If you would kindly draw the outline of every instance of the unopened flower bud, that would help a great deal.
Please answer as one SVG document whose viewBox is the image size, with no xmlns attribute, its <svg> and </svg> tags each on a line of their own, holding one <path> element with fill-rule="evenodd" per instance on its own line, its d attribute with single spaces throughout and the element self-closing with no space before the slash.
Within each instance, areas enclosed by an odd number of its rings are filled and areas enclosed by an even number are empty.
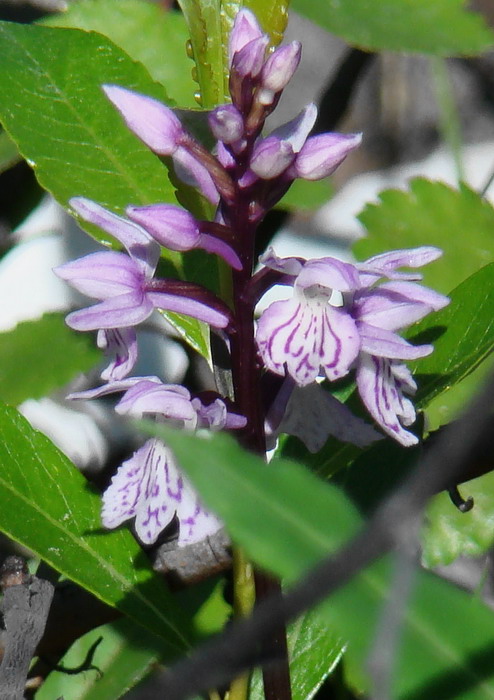
<svg viewBox="0 0 494 700">
<path fill-rule="evenodd" d="M 329 176 L 343 161 L 349 153 L 361 144 L 362 134 L 357 134 L 326 133 L 308 138 L 295 159 L 294 168 L 295 176 L 309 180 L 318 180 Z"/>
<path fill-rule="evenodd" d="M 242 49 L 248 43 L 264 35 L 253 13 L 244 8 L 237 13 L 233 27 L 230 35 L 229 44 L 229 57 L 231 66 L 234 55 Z"/>
<path fill-rule="evenodd" d="M 261 87 L 276 93 L 282 91 L 291 79 L 299 64 L 301 53 L 301 44 L 295 41 L 290 44 L 279 48 L 268 58 L 263 67 L 261 77 Z"/>
<path fill-rule="evenodd" d="M 251 170 L 259 177 L 263 179 L 272 179 L 278 176 L 288 168 L 292 163 L 295 157 L 293 149 L 290 143 L 280 139 L 275 136 L 270 136 L 265 139 L 257 143 L 254 149 L 250 165 Z"/>
<path fill-rule="evenodd" d="M 243 78 L 249 76 L 253 78 L 257 77 L 261 71 L 264 64 L 266 49 L 269 43 L 269 38 L 265 35 L 262 36 L 250 42 L 234 55 L 232 63 L 232 70 Z"/>
<path fill-rule="evenodd" d="M 196 246 L 200 237 L 200 233 L 197 221 L 190 213 L 174 205 L 164 204 L 156 204 L 142 207 L 129 206 L 126 210 L 127 215 L 131 220 L 140 225 L 160 244 L 172 250 L 181 251 L 186 251 Z"/>
<path fill-rule="evenodd" d="M 145 96 L 115 85 L 103 85 L 104 92 L 122 115 L 127 125 L 152 151 L 161 155 L 172 155 L 178 147 L 184 132 L 181 122 L 171 110 L 160 102 L 152 98 Z"/>
<path fill-rule="evenodd" d="M 228 104 L 218 107 L 210 113 L 208 119 L 211 130 L 216 139 L 226 144 L 230 144 L 238 141 L 242 138 L 244 129 L 243 119 L 241 114 L 234 105 Z"/>
</svg>

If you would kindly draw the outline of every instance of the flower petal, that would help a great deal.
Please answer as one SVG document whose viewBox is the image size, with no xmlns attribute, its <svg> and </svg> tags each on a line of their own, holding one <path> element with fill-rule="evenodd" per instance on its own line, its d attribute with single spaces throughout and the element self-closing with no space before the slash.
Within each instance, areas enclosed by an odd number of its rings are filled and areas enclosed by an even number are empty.
<svg viewBox="0 0 494 700">
<path fill-rule="evenodd" d="M 83 331 L 118 328 L 137 325 L 150 316 L 154 309 L 152 302 L 141 292 L 136 291 L 108 299 L 90 307 L 70 313 L 66 318 L 66 322 L 72 329 Z"/>
<path fill-rule="evenodd" d="M 338 379 L 346 374 L 359 351 L 360 339 L 353 319 L 343 310 L 330 306 L 325 299 L 321 300 L 314 298 L 309 303 L 296 299 L 273 302 L 259 319 L 256 338 L 260 353 L 267 368 L 278 374 L 285 375 L 285 370 L 300 385 L 306 385 L 315 380 L 322 367 L 329 380 Z"/>
<path fill-rule="evenodd" d="M 182 387 L 175 385 L 167 385 L 151 381 L 143 380 L 130 387 L 126 392 L 115 408 L 117 413 L 139 417 L 145 414 L 156 414 L 168 420 L 183 422 L 187 428 L 194 429 L 197 422 L 197 415 L 192 405 L 189 392 Z"/>
<path fill-rule="evenodd" d="M 245 45 L 254 40 L 263 36 L 263 33 L 254 14 L 246 8 L 241 8 L 236 16 L 234 23 L 229 39 L 229 63 L 231 64 L 234 54 L 241 50 Z"/>
<path fill-rule="evenodd" d="M 419 438 L 403 428 L 400 422 L 400 417 L 407 426 L 415 421 L 415 412 L 411 401 L 403 397 L 399 386 L 397 386 L 392 368 L 392 364 L 389 360 L 362 353 L 359 362 L 356 379 L 359 393 L 366 407 L 373 418 L 386 433 L 406 447 L 417 444 Z"/>
<path fill-rule="evenodd" d="M 98 330 L 97 341 L 98 347 L 104 350 L 105 354 L 110 355 L 114 355 L 114 359 L 101 374 L 101 378 L 106 381 L 116 381 L 124 378 L 131 372 L 137 361 L 138 354 L 136 334 L 134 328 L 115 328 L 115 329 Z"/>
<path fill-rule="evenodd" d="M 360 287 L 360 281 L 358 273 L 356 269 L 353 265 L 331 257 L 322 257 L 324 258 L 310 260 L 305 264 L 297 279 L 295 284 L 296 288 L 305 289 L 315 285 L 344 292 L 356 290 Z"/>
<path fill-rule="evenodd" d="M 278 127 L 272 131 L 270 135 L 287 142 L 291 145 L 294 153 L 298 153 L 303 146 L 316 121 L 318 112 L 317 107 L 314 103 L 310 103 L 292 120 Z"/>
<path fill-rule="evenodd" d="M 331 435 L 341 441 L 351 443 L 361 447 L 366 446 L 383 437 L 363 420 L 354 415 L 347 407 L 336 399 L 318 384 L 315 383 L 307 386 L 295 388 L 288 402 L 285 414 L 279 428 L 279 433 L 286 433 L 298 437 L 311 453 L 317 453 L 324 445 Z"/>
<path fill-rule="evenodd" d="M 293 167 L 297 177 L 312 181 L 322 179 L 331 175 L 347 156 L 353 150 L 361 144 L 362 134 L 325 133 L 317 135 L 308 138 L 298 154 Z"/>
<path fill-rule="evenodd" d="M 418 346 L 413 346 L 405 340 L 391 331 L 380 328 L 361 322 L 357 322 L 357 325 L 361 340 L 361 350 L 372 355 L 392 359 L 418 359 L 431 354 L 434 346 L 426 344 Z"/>
<path fill-rule="evenodd" d="M 383 276 L 392 279 L 401 279 L 406 280 L 421 279 L 421 274 L 411 274 L 395 272 L 396 268 L 404 267 L 413 268 L 421 267 L 441 257 L 443 253 L 441 249 L 431 246 L 424 246 L 411 249 L 399 249 L 394 251 L 390 251 L 370 258 L 362 263 L 355 263 L 361 274 L 362 285 L 372 284 L 378 278 Z"/>
<path fill-rule="evenodd" d="M 178 294 L 155 291 L 150 291 L 145 294 L 155 307 L 161 309 L 187 315 L 209 324 L 217 328 L 224 328 L 229 325 L 230 319 L 226 313 L 218 309 L 213 308 L 207 304 Z"/>
<path fill-rule="evenodd" d="M 69 200 L 70 205 L 80 217 L 109 233 L 121 243 L 139 266 L 141 272 L 147 277 L 151 277 L 156 267 L 160 254 L 159 246 L 154 242 L 147 232 L 134 223 L 109 211 L 91 200 L 81 197 L 76 197 Z"/>
<path fill-rule="evenodd" d="M 178 147 L 173 156 L 173 161 L 176 174 L 184 183 L 196 188 L 204 195 L 208 201 L 215 205 L 219 202 L 219 194 L 212 178 L 207 169 L 190 153 L 184 147 Z"/>
<path fill-rule="evenodd" d="M 126 212 L 130 219 L 141 226 L 161 245 L 175 251 L 186 251 L 196 246 L 199 240 L 200 234 L 197 220 L 189 212 L 177 206 L 169 204 L 157 204 L 140 207 L 132 206 L 127 207 Z"/>
<path fill-rule="evenodd" d="M 154 152 L 163 155 L 172 155 L 179 145 L 184 132 L 181 122 L 175 115 L 172 110 L 160 102 L 148 96 L 142 95 L 116 85 L 103 85 L 104 92 L 122 115 L 128 127 Z"/>
<path fill-rule="evenodd" d="M 92 253 L 83 257 L 54 268 L 55 275 L 68 282 L 80 292 L 90 297 L 102 300 L 107 298 L 129 293 L 141 288 L 144 278 L 135 262 L 124 253 L 106 251 Z"/>
</svg>

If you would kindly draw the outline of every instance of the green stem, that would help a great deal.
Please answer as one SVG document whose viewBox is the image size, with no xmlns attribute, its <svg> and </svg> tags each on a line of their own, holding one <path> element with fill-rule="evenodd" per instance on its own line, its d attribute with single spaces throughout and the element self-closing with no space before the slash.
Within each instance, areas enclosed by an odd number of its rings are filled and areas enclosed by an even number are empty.
<svg viewBox="0 0 494 700">
<path fill-rule="evenodd" d="M 247 559 L 242 550 L 238 548 L 234 548 L 233 553 L 233 593 L 234 611 L 235 617 L 247 617 L 252 611 L 255 601 L 255 587 L 253 567 Z M 247 700 L 249 696 L 249 690 L 250 674 L 248 671 L 232 681 L 225 700 Z"/>
<path fill-rule="evenodd" d="M 430 58 L 430 62 L 435 89 L 437 101 L 439 109 L 440 129 L 443 139 L 451 150 L 455 163 L 457 178 L 458 182 L 464 180 L 464 173 L 462 159 L 462 141 L 460 120 L 449 73 L 445 59 L 436 56 Z"/>
</svg>

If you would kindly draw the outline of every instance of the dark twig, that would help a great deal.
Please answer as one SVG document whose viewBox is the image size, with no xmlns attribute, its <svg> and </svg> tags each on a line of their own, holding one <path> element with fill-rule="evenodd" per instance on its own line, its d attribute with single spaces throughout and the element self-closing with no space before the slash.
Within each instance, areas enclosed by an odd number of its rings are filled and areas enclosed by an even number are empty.
<svg viewBox="0 0 494 700">
<path fill-rule="evenodd" d="M 25 685 L 31 661 L 39 641 L 44 631 L 54 591 L 52 584 L 47 581 L 29 576 L 24 567 L 14 566 L 5 576 L 5 564 L 1 573 L 3 593 L 1 607 L 5 628 L 5 650 L 0 668 L 0 687 L 2 700 L 23 700 Z M 11 563 L 7 562 L 7 570 Z"/>
<path fill-rule="evenodd" d="M 202 647 L 194 656 L 180 662 L 168 672 L 163 689 L 166 700 L 182 700 L 208 688 L 219 686 L 247 668 L 260 644 L 271 636 L 283 621 L 289 621 L 316 604 L 349 581 L 356 574 L 393 547 L 409 540 L 409 533 L 430 496 L 446 488 L 455 481 L 490 426 L 490 411 L 494 389 L 493 374 L 484 389 L 474 400 L 462 418 L 446 429 L 412 475 L 400 489 L 383 503 L 365 529 L 339 552 L 329 557 L 309 573 L 283 597 L 268 598 L 259 603 L 251 617 L 237 622 L 221 635 Z"/>
</svg>

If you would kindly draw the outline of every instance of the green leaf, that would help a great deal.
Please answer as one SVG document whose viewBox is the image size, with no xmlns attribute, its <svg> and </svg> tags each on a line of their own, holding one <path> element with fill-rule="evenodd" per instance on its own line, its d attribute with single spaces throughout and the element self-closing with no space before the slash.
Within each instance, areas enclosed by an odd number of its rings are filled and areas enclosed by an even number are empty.
<svg viewBox="0 0 494 700">
<path fill-rule="evenodd" d="M 150 634 L 140 626 L 127 619 L 123 619 L 95 628 L 77 640 L 58 663 L 67 669 L 76 668 L 84 662 L 92 646 L 101 638 L 100 642 L 95 649 L 91 664 L 94 667 L 74 676 L 60 671 L 52 671 L 36 694 L 36 700 L 52 700 L 61 696 L 73 700 L 116 700 L 133 687 L 149 672 L 154 664 L 161 659 L 160 638 Z"/>
<path fill-rule="evenodd" d="M 49 313 L 38 320 L 19 323 L 13 331 L 0 333 L 0 397 L 3 402 L 17 405 L 29 398 L 39 398 L 66 384 L 79 373 L 86 372 L 97 364 L 102 354 L 94 347 L 90 337 L 73 331 L 67 327 L 61 315 Z"/>
<path fill-rule="evenodd" d="M 273 0 L 268 3 L 258 0 L 185 0 L 178 0 L 190 32 L 190 52 L 196 64 L 195 76 L 199 87 L 198 100 L 202 107 L 210 109 L 222 103 L 230 101 L 228 86 L 228 40 L 237 12 L 244 6 L 252 10 L 256 15 L 263 30 L 271 36 L 271 45 L 276 46 L 282 39 L 288 18 L 288 0 Z"/>
<path fill-rule="evenodd" d="M 425 407 L 436 396 L 458 383 L 475 369 L 494 349 L 494 319 L 492 315 L 494 300 L 494 264 L 490 264 L 481 269 L 458 286 L 450 295 L 451 303 L 441 311 L 431 315 L 415 326 L 408 333 L 414 343 L 433 342 L 435 350 L 431 355 L 418 361 L 411 362 L 410 366 L 417 374 L 418 389 L 414 403 L 419 407 Z"/>
<path fill-rule="evenodd" d="M 4 172 L 22 160 L 17 148 L 6 132 L 2 131 L 0 133 L 0 174 Z"/>
<path fill-rule="evenodd" d="M 318 208 L 330 200 L 334 191 L 330 182 L 327 178 L 319 181 L 309 181 L 301 179 L 296 179 L 288 191 L 280 201 L 277 206 L 277 208 L 300 211 L 301 210 L 306 210 L 310 211 Z"/>
<path fill-rule="evenodd" d="M 432 499 L 426 511 L 425 524 L 422 533 L 422 560 L 425 566 L 432 567 L 449 564 L 461 555 L 474 557 L 482 555 L 491 547 L 494 540 L 494 521 L 492 517 L 494 510 L 494 476 L 492 472 L 479 478 L 470 481 L 461 486 L 460 490 L 465 497 L 474 497 L 474 508 L 468 512 L 463 513 L 453 505 L 447 493 L 443 492 Z"/>
<path fill-rule="evenodd" d="M 95 31 L 104 35 L 147 69 L 154 80 L 163 84 L 170 98 L 183 107 L 198 107 L 194 97 L 196 86 L 190 74 L 193 64 L 186 54 L 186 42 L 188 38 L 188 31 L 183 15 L 177 12 L 165 11 L 159 4 L 146 2 L 139 0 L 120 0 L 116 3 L 112 0 L 86 0 L 70 5 L 66 12 L 50 16 L 42 21 L 46 26 L 69 27 Z"/>
<path fill-rule="evenodd" d="M 331 674 L 339 661 L 344 651 L 345 643 L 328 628 L 326 620 L 317 609 L 304 614 L 297 620 L 289 625 L 287 629 L 287 640 L 290 662 L 290 670 L 293 700 L 311 700 L 327 677 Z M 264 697 L 263 692 L 262 673 L 257 669 L 252 676 L 250 695 L 251 700 Z"/>
<path fill-rule="evenodd" d="M 463 185 L 457 190 L 439 182 L 434 182 L 421 178 L 410 181 L 410 191 L 388 190 L 379 194 L 380 204 L 368 204 L 359 217 L 370 235 L 356 243 L 354 251 L 358 260 L 389 250 L 427 245 L 437 246 L 444 251 L 443 257 L 422 269 L 425 283 L 437 290 L 446 293 L 487 263 L 494 261 L 494 208 L 474 191 Z"/>
<path fill-rule="evenodd" d="M 176 653 L 187 648 L 188 618 L 151 567 L 149 561 L 129 531 L 124 529 L 108 532 L 102 530 L 100 518 L 101 500 L 81 474 L 61 452 L 44 436 L 33 429 L 15 409 L 5 406 L 0 408 L 0 530 L 42 558 L 58 571 L 162 638 L 163 652 Z"/>
<path fill-rule="evenodd" d="M 335 487 L 322 482 L 298 465 L 282 460 L 274 460 L 268 466 L 257 458 L 242 451 L 229 436 L 213 435 L 207 440 L 177 433 L 159 426 L 147 426 L 150 432 L 163 436 L 175 452 L 180 463 L 198 488 L 205 502 L 223 518 L 234 539 L 258 565 L 279 576 L 293 581 L 352 535 L 361 522 L 352 505 Z M 393 698 L 429 700 L 450 697 L 461 688 L 463 698 L 494 698 L 494 670 L 489 662 L 494 642 L 494 614 L 475 599 L 419 569 L 415 576 L 416 587 L 403 619 L 403 640 L 398 652 L 398 669 L 394 679 Z M 320 609 L 332 627 L 349 642 L 346 657 L 350 664 L 352 677 L 367 691 L 369 687 L 364 664 L 382 605 L 389 599 L 390 558 L 362 571 L 351 583 L 335 593 Z M 465 634 L 465 630 L 474 630 L 474 634 Z"/>
<path fill-rule="evenodd" d="M 100 85 L 107 83 L 118 84 L 165 101 L 166 97 L 163 87 L 153 82 L 144 67 L 136 63 L 106 38 L 96 33 L 77 30 L 24 25 L 0 22 L 0 54 L 2 58 L 0 120 L 24 157 L 35 170 L 39 181 L 63 206 L 72 196 L 86 196 L 120 214 L 128 204 L 146 204 L 160 202 L 175 202 L 174 188 L 162 163 L 142 142 L 127 129 L 117 111 L 105 97 Z M 205 353 L 203 325 L 199 321 L 169 316 L 170 321 L 192 346 L 201 353 Z M 101 242 L 112 242 L 100 229 L 81 221 L 81 225 Z M 181 267 L 181 255 L 164 250 L 163 254 L 176 266 Z"/>
<path fill-rule="evenodd" d="M 494 38 L 480 15 L 467 11 L 463 0 L 369 0 L 339 0 L 335 3 L 324 0 L 293 0 L 293 9 L 334 34 L 343 38 L 349 43 L 364 49 L 378 51 L 418 52 L 444 56 L 461 55 L 474 55 L 483 52 L 492 46 Z"/>
</svg>

